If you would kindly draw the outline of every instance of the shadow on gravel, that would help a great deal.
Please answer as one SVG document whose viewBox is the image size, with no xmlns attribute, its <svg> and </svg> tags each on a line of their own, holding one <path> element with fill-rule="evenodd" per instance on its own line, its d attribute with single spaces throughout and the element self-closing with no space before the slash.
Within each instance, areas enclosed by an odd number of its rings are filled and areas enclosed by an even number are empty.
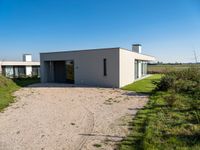
<svg viewBox="0 0 200 150">
<path fill-rule="evenodd" d="M 38 83 L 30 85 L 27 87 L 36 88 L 66 88 L 64 87 L 73 88 L 81 88 L 79 87 L 84 88 L 95 88 L 99 89 L 97 88 L 102 89 L 100 88 L 104 89 L 106 88 L 108 89 L 112 89 L 114 90 L 119 88 L 116 88 L 102 87 L 101 87 L 89 85 L 79 85 L 75 84 L 61 83 Z"/>
</svg>

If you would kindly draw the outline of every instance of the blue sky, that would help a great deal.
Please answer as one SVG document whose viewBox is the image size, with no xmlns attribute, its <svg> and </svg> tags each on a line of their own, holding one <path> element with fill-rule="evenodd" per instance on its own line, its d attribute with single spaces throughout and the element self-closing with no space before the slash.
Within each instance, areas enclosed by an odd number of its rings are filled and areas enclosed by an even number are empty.
<svg viewBox="0 0 200 150">
<path fill-rule="evenodd" d="M 122 47 L 131 49 L 131 44 L 140 42 L 143 46 L 143 53 L 150 54 L 156 56 L 159 61 L 170 62 L 194 62 L 194 56 L 193 52 L 195 49 L 200 61 L 200 0 L 0 0 L 0 59 L 9 60 L 17 60 L 21 59 L 23 53 L 32 53 L 35 60 L 39 60 L 39 52 L 57 51 L 94 48 L 111 47 Z"/>
</svg>

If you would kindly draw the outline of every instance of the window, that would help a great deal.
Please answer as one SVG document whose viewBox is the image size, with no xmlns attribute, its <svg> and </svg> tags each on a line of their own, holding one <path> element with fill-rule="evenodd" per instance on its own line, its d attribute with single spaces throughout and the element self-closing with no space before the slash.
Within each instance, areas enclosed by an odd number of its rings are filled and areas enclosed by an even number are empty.
<svg viewBox="0 0 200 150">
<path fill-rule="evenodd" d="M 139 78 L 139 61 L 137 60 L 135 60 L 135 67 L 134 65 L 135 69 L 135 79 Z"/>
<path fill-rule="evenodd" d="M 107 76 L 107 59 L 104 58 L 103 61 L 103 71 L 104 73 L 103 72 L 104 76 Z"/>
<path fill-rule="evenodd" d="M 74 83 L 74 61 L 72 60 L 67 60 L 65 64 L 66 66 L 66 81 L 69 83 Z"/>
<path fill-rule="evenodd" d="M 40 75 L 40 67 L 38 66 L 32 66 L 32 76 L 35 77 L 39 77 Z"/>
<path fill-rule="evenodd" d="M 11 78 L 15 77 L 14 76 L 14 73 L 13 66 L 3 66 L 2 68 L 2 72 L 4 76 Z"/>
</svg>

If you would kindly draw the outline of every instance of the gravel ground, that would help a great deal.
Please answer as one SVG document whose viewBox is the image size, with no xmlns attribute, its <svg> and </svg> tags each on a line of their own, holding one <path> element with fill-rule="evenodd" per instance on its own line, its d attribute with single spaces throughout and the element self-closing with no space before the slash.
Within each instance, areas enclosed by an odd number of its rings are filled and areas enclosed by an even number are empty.
<svg viewBox="0 0 200 150">
<path fill-rule="evenodd" d="M 132 92 L 129 92 L 118 89 L 83 87 L 70 87 L 69 85 L 45 84 L 36 84 L 31 87 L 23 88 L 15 93 L 16 98 L 16 102 L 6 109 L 0 115 L 0 150 L 77 150 L 81 149 L 86 150 L 104 149 L 108 150 L 115 149 L 117 143 L 125 136 L 129 133 L 128 127 L 128 123 L 137 111 L 137 110 L 145 105 L 148 99 L 147 96 L 142 95 L 138 95 Z"/>
</svg>

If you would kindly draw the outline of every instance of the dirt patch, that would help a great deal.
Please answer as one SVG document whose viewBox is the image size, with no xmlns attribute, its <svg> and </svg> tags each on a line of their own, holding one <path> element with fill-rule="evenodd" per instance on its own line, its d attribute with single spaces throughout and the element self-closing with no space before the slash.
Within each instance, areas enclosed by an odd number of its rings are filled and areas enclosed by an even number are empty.
<svg viewBox="0 0 200 150">
<path fill-rule="evenodd" d="M 128 122 L 133 117 L 137 110 L 145 105 L 147 101 L 147 97 L 143 95 L 138 95 L 134 93 L 120 90 L 120 89 L 99 88 L 81 87 L 68 87 L 66 86 L 48 87 L 38 84 L 34 87 L 24 88 L 15 93 L 16 99 L 16 103 L 14 103 L 2 113 L 0 113 L 0 149 L 8 150 L 48 149 L 66 150 L 81 149 L 87 150 L 96 149 L 105 149 L 107 150 L 115 148 L 115 144 L 128 134 Z"/>
</svg>

